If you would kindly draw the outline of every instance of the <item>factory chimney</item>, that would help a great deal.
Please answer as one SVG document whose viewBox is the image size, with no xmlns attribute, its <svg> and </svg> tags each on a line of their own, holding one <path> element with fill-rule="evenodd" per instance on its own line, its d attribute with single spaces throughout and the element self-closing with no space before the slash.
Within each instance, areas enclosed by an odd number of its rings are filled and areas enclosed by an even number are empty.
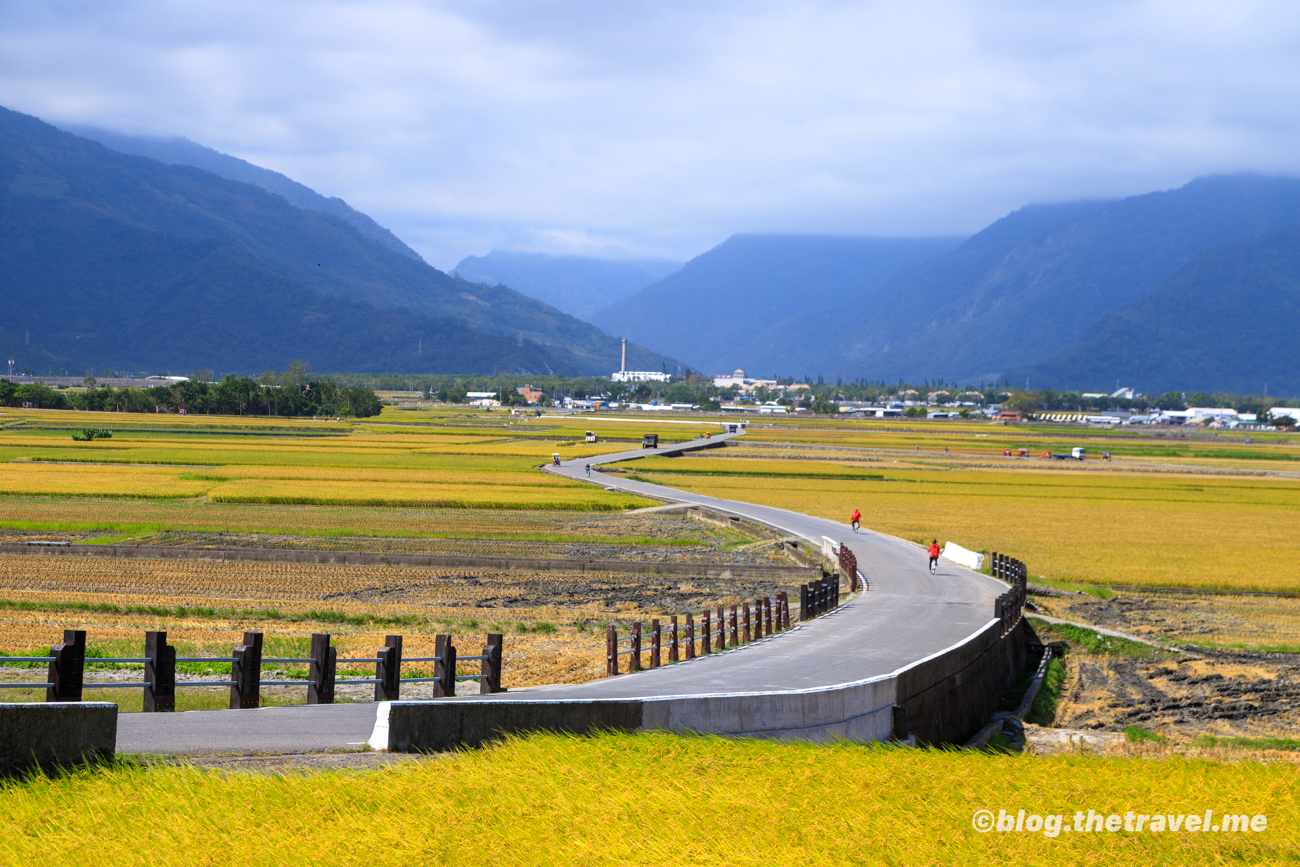
<svg viewBox="0 0 1300 867">
<path fill-rule="evenodd" d="M 621 363 L 620 372 L 626 372 L 626 347 L 627 343 L 626 338 L 622 338 L 622 356 Z"/>
</svg>

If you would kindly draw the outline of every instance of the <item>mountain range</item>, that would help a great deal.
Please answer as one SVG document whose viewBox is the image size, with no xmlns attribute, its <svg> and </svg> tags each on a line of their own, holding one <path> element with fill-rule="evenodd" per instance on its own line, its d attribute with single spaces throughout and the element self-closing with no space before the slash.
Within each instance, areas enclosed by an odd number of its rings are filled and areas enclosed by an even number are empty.
<svg viewBox="0 0 1300 867">
<path fill-rule="evenodd" d="M 576 317 L 586 319 L 593 313 L 680 269 L 682 262 L 658 259 L 642 260 L 547 255 L 539 253 L 494 250 L 487 255 L 466 257 L 452 270 L 454 275 L 469 281 L 491 285 L 504 284 L 522 293 L 540 300 Z"/>
<path fill-rule="evenodd" d="M 951 251 L 962 241 L 957 238 L 872 238 L 743 234 L 734 236 L 684 265 L 680 270 L 591 315 L 589 319 L 603 329 L 679 357 L 706 373 L 728 371 L 739 366 L 749 370 L 772 370 L 768 348 L 745 349 L 758 335 L 768 333 L 776 324 L 802 312 L 824 308 L 873 289 L 893 273 Z M 786 371 L 819 373 L 822 367 L 815 359 L 812 365 Z M 772 338 L 784 343 L 786 338 L 778 333 Z"/>
<path fill-rule="evenodd" d="M 0 315 L 20 368 L 53 366 L 52 358 L 69 367 L 188 370 L 200 365 L 226 372 L 259 372 L 303 357 L 320 370 L 595 374 L 617 369 L 621 344 L 595 327 L 508 288 L 471 283 L 447 275 L 342 217 L 325 207 L 300 207 L 262 185 L 233 180 L 197 167 L 125 154 L 16 112 L 0 109 Z M 630 345 L 632 363 L 655 369 L 675 363 L 673 359 Z"/>
<path fill-rule="evenodd" d="M 1300 271 L 1285 251 L 1300 216 L 1300 179 L 1245 174 L 1199 178 L 1177 189 L 1118 199 L 1025 206 L 967 239 L 882 239 L 739 235 L 690 261 L 678 272 L 590 316 L 594 323 L 661 349 L 711 374 L 740 368 L 757 375 L 817 375 L 886 380 L 1024 381 L 1034 386 L 1099 389 L 1117 381 L 1146 391 L 1219 388 L 1254 394 L 1267 383 L 1300 395 L 1294 355 L 1281 335 L 1300 329 L 1295 313 Z"/>
<path fill-rule="evenodd" d="M 500 251 L 464 259 L 451 276 L 436 269 L 370 217 L 281 175 L 183 139 L 135 137 L 82 128 L 75 134 L 0 108 L 0 350 L 19 369 L 193 369 L 253 374 L 304 357 L 320 370 L 604 374 L 619 364 L 619 337 L 629 337 L 629 367 L 657 370 L 685 365 L 710 375 L 741 367 L 751 374 L 977 382 L 1005 380 L 1030 386 L 1105 390 L 1118 383 L 1150 392 L 1193 389 L 1300 394 L 1300 209 L 1300 179 L 1246 174 L 1200 178 L 1175 189 L 1116 199 L 1028 205 L 967 238 L 881 238 L 737 234 L 681 266 L 660 260 L 614 261 Z"/>
</svg>

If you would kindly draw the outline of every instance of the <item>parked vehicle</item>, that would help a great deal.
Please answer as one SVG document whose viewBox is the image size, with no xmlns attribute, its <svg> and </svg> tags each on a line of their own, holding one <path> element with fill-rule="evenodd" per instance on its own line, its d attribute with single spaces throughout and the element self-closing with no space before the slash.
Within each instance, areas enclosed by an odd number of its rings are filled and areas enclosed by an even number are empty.
<svg viewBox="0 0 1300 867">
<path fill-rule="evenodd" d="M 652 449 L 658 447 L 658 434 L 647 434 L 643 436 L 642 444 L 642 448 L 648 448 Z"/>
</svg>

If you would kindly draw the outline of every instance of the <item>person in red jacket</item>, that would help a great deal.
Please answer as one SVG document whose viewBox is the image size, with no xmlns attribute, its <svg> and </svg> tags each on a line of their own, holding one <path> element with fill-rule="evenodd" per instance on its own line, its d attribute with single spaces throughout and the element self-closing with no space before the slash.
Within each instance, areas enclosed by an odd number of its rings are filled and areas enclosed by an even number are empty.
<svg viewBox="0 0 1300 867">
<path fill-rule="evenodd" d="M 931 574 L 935 574 L 940 551 L 937 539 L 932 539 L 932 542 L 928 549 L 929 561 L 929 570 Z"/>
<path fill-rule="evenodd" d="M 859 529 L 860 521 L 860 511 L 855 508 L 851 515 L 850 522 L 852 527 L 855 532 Z"/>
</svg>

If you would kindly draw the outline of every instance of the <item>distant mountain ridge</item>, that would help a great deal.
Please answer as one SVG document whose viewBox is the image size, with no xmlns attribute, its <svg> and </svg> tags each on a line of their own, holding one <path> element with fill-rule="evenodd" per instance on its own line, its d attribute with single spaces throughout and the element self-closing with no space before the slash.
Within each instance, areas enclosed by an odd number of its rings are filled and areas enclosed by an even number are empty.
<svg viewBox="0 0 1300 867">
<path fill-rule="evenodd" d="M 15 112 L 0 109 L 0 311 L 6 323 L 30 325 L 35 348 L 77 364 L 182 369 L 199 365 L 236 372 L 255 372 L 305 357 L 319 370 L 602 374 L 618 367 L 620 342 L 592 326 L 505 287 L 486 287 L 453 278 L 360 232 L 356 226 L 325 211 L 297 207 L 280 195 L 190 166 L 125 155 Z M 657 367 L 674 361 L 634 345 L 629 352 L 638 364 Z"/>
<path fill-rule="evenodd" d="M 962 242 L 956 238 L 875 238 L 799 235 L 737 234 L 685 264 L 680 270 L 589 317 L 591 321 L 612 334 L 622 335 L 688 361 L 703 373 L 729 372 L 736 368 L 771 371 L 771 347 L 753 345 L 754 338 L 801 310 L 839 304 L 858 293 L 867 292 L 895 272 L 946 253 Z M 819 366 L 782 369 L 781 373 L 819 372 Z"/>
<path fill-rule="evenodd" d="M 610 332 L 623 331 L 718 372 L 740 367 L 753 374 L 908 380 L 998 381 L 1027 373 L 1039 387 L 1101 388 L 1116 381 L 1151 389 L 1140 377 L 1190 390 L 1208 388 L 1197 376 L 1244 391 L 1291 380 L 1262 359 L 1218 364 L 1222 376 L 1206 373 L 1229 348 L 1219 336 L 1197 344 L 1178 338 L 1160 323 L 1149 323 L 1150 340 L 1137 342 L 1137 330 L 1146 315 L 1213 328 L 1203 311 L 1218 309 L 1202 282 L 1206 273 L 1237 287 L 1241 307 L 1257 317 L 1288 317 L 1281 283 L 1268 283 L 1276 272 L 1251 271 L 1246 254 L 1223 258 L 1213 269 L 1199 257 L 1300 222 L 1300 179 L 1247 174 L 1199 178 L 1179 188 L 1120 199 L 1026 206 L 997 221 L 970 238 L 908 264 L 898 262 L 878 279 L 848 278 L 850 268 L 874 261 L 866 248 L 831 249 L 813 244 L 794 253 L 759 236 L 738 236 L 684 266 L 680 272 L 591 317 Z M 1115 338 L 1123 323 L 1132 346 L 1146 347 L 1141 364 L 1111 366 L 1097 362 L 1098 345 L 1125 359 Z M 1270 248 L 1240 247 L 1280 263 L 1281 233 Z M 1168 281 L 1196 261 L 1199 277 Z M 1165 295 L 1173 286 L 1192 287 L 1180 301 Z M 1179 361 L 1156 365 L 1157 355 Z"/>
<path fill-rule="evenodd" d="M 1191 389 L 1248 394 L 1300 395 L 1300 267 L 1300 223 L 1274 228 L 1258 237 L 1218 245 L 1200 254 L 1138 301 L 1102 316 L 1089 327 L 1079 342 L 1046 359 L 1008 372 L 1010 381 L 1076 389 L 1096 388 L 1099 383 L 1121 382 L 1152 394 Z"/>
<path fill-rule="evenodd" d="M 1113 201 L 1027 208 L 991 226 L 948 255 L 886 282 L 870 304 L 845 305 L 835 313 L 843 326 L 822 343 L 830 372 L 889 380 L 943 377 L 965 381 L 997 378 L 1014 368 L 1054 354 L 1081 338 L 1088 326 L 1104 314 L 1135 302 L 1200 253 L 1218 244 L 1251 238 L 1280 225 L 1300 221 L 1300 180 L 1243 175 L 1201 178 L 1178 189 Z M 808 345 L 811 331 L 793 331 L 791 345 Z"/>
<path fill-rule="evenodd" d="M 341 198 L 324 196 L 284 175 L 201 145 L 182 137 L 133 136 L 88 126 L 64 125 L 64 129 L 76 135 L 97 141 L 113 150 L 127 154 L 146 157 L 163 163 L 194 166 L 231 180 L 252 184 L 279 195 L 298 207 L 330 214 L 352 225 L 363 234 L 408 257 L 420 259 L 419 255 L 388 230 L 366 215 L 352 208 Z"/>
<path fill-rule="evenodd" d="M 495 250 L 484 256 L 467 256 L 451 272 L 467 281 L 492 285 L 501 284 L 546 303 L 575 317 L 586 319 L 593 313 L 678 270 L 682 263 L 668 260 L 625 260 Z"/>
</svg>

